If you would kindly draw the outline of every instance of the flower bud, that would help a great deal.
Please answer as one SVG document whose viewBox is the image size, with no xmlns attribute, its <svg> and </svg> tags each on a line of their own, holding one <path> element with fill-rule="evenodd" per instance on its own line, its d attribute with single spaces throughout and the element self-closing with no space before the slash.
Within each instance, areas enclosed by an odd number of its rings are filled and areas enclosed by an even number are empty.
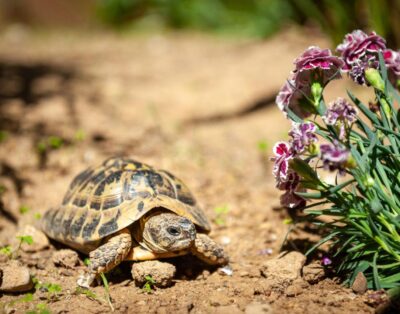
<svg viewBox="0 0 400 314">
<path fill-rule="evenodd" d="M 357 167 L 357 164 L 354 158 L 350 155 L 346 161 L 345 163 L 345 167 L 349 169 L 353 169 Z"/>
<path fill-rule="evenodd" d="M 373 68 L 369 68 L 365 70 L 365 77 L 368 83 L 376 89 L 381 91 L 384 92 L 385 88 L 385 84 L 378 70 Z"/>
<path fill-rule="evenodd" d="M 391 119 L 392 115 L 391 109 L 389 105 L 385 99 L 381 99 L 380 101 L 382 108 L 383 111 L 388 119 Z"/>
<path fill-rule="evenodd" d="M 314 102 L 314 106 L 317 107 L 318 107 L 320 99 L 321 99 L 323 89 L 320 83 L 318 82 L 313 82 L 311 87 L 311 91 L 313 98 Z"/>
<path fill-rule="evenodd" d="M 313 155 L 319 155 L 320 151 L 319 146 L 320 145 L 316 143 L 312 143 L 312 145 L 311 143 L 308 149 L 310 154 Z"/>
<path fill-rule="evenodd" d="M 371 176 L 370 177 L 369 175 L 365 177 L 363 181 L 363 184 L 367 187 L 365 188 L 370 188 L 374 186 L 375 181 L 374 180 Z"/>
</svg>

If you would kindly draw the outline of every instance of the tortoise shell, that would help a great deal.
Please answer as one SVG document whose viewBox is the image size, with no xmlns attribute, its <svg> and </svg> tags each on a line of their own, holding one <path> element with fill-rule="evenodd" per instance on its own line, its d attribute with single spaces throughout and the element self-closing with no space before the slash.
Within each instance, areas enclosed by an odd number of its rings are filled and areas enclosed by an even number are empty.
<svg viewBox="0 0 400 314">
<path fill-rule="evenodd" d="M 164 208 L 189 219 L 202 231 L 206 233 L 210 231 L 210 225 L 202 210 L 198 207 L 195 199 L 183 182 L 167 171 L 155 169 L 145 164 L 130 159 L 120 158 L 110 158 L 101 165 L 94 168 L 89 168 L 77 175 L 71 183 L 60 207 L 48 210 L 44 215 L 42 221 L 42 229 L 50 237 L 84 252 L 90 251 L 102 239 L 134 223 L 151 210 L 158 207 Z"/>
</svg>

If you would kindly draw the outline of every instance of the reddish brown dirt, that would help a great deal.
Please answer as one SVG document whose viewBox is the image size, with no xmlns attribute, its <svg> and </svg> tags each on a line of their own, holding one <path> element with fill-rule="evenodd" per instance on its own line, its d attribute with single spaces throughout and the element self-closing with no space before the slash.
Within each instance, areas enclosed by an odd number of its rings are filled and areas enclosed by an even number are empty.
<svg viewBox="0 0 400 314">
<path fill-rule="evenodd" d="M 226 276 L 198 264 L 188 257 L 177 258 L 173 263 L 178 267 L 177 279 L 172 287 L 145 293 L 131 281 L 130 267 L 127 263 L 109 276 L 111 297 L 117 313 L 261 313 L 262 309 L 269 313 L 372 313 L 373 308 L 364 303 L 363 299 L 329 278 L 313 285 L 302 285 L 292 293 L 286 293 L 284 288 L 271 290 L 269 281 L 260 272 L 263 262 L 277 256 L 288 228 L 284 221 L 288 214 L 279 207 L 279 194 L 275 189 L 268 156 L 274 142 L 285 137 L 289 124 L 273 104 L 252 114 L 237 115 L 229 119 L 209 119 L 209 117 L 240 111 L 273 94 L 284 81 L 292 66 L 292 60 L 310 44 L 327 45 L 322 39 L 290 31 L 265 42 L 234 41 L 189 34 L 174 34 L 117 36 L 92 34 L 34 35 L 27 33 L 7 34 L 0 43 L 0 64 L 3 69 L 0 79 L 0 108 L 1 128 L 8 131 L 9 137 L 0 144 L 0 155 L 2 183 L 7 189 L 2 195 L 4 207 L 12 216 L 0 218 L 0 246 L 10 244 L 17 228 L 12 218 L 23 224 L 34 221 L 35 213 L 42 213 L 48 208 L 59 204 L 73 176 L 86 167 L 95 164 L 112 155 L 126 155 L 160 168 L 168 169 L 186 182 L 202 205 L 213 224 L 212 237 L 224 244 L 232 260 L 233 276 Z M 41 282 L 59 284 L 63 290 L 58 297 L 48 299 L 48 293 L 36 290 L 33 301 L 9 303 L 21 299 L 23 295 L 1 295 L 0 300 L 6 310 L 20 313 L 34 309 L 38 303 L 45 303 L 53 313 L 107 313 L 111 310 L 103 300 L 104 287 L 94 288 L 98 301 L 76 292 L 76 277 L 83 266 L 67 269 L 54 266 L 51 257 L 55 251 L 64 248 L 53 243 L 50 249 L 36 253 L 23 253 L 21 259 Z M 49 149 L 40 156 L 37 146 L 51 136 L 61 137 L 65 143 L 58 149 Z M 229 210 L 217 223 L 216 207 L 226 205 Z M 264 140 L 270 145 L 266 153 L 258 149 L 259 140 Z M 20 214 L 18 208 L 24 204 L 30 209 L 26 214 Z M 272 255 L 264 254 L 265 249 L 272 249 Z M 194 119 L 203 119 L 201 123 L 190 123 Z M 20 89 L 24 77 L 24 90 Z"/>
</svg>

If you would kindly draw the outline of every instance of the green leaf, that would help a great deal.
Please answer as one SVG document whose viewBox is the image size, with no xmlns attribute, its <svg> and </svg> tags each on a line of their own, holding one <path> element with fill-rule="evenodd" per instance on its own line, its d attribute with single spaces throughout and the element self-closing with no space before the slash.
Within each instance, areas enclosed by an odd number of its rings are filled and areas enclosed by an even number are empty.
<svg viewBox="0 0 400 314">
<path fill-rule="evenodd" d="M 314 182 L 317 186 L 323 186 L 323 184 L 318 177 L 317 173 L 312 169 L 308 163 L 303 160 L 299 158 L 294 158 L 289 161 L 289 167 L 294 170 L 303 178 L 310 183 Z"/>
<path fill-rule="evenodd" d="M 17 236 L 17 239 L 19 239 L 21 243 L 25 243 L 29 245 L 33 244 L 34 241 L 33 240 L 32 236 L 28 235 L 20 235 L 22 236 Z"/>
<path fill-rule="evenodd" d="M 373 276 L 375 288 L 376 290 L 380 290 L 382 288 L 381 285 L 379 276 L 376 263 L 378 256 L 378 252 L 376 252 L 374 256 L 372 264 L 373 272 Z"/>
<path fill-rule="evenodd" d="M 24 205 L 23 205 L 19 208 L 19 212 L 22 214 L 25 214 L 30 211 L 30 208 L 28 206 Z"/>
<path fill-rule="evenodd" d="M 357 106 L 367 117 L 370 121 L 374 123 L 374 125 L 381 125 L 381 124 L 378 118 L 375 113 L 370 110 L 356 97 L 349 91 L 347 91 L 348 96 L 351 98 L 351 99 Z"/>
</svg>

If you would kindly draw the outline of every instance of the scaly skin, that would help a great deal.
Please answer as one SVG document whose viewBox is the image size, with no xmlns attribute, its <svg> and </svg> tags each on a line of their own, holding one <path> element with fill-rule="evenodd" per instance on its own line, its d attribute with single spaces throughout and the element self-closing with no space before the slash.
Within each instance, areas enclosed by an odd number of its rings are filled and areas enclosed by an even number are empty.
<svg viewBox="0 0 400 314">
<path fill-rule="evenodd" d="M 225 265 L 229 263 L 229 257 L 225 253 L 222 247 L 205 234 L 200 234 L 198 233 L 195 240 L 194 245 L 191 250 L 193 255 L 194 255 L 206 263 L 212 265 Z"/>
<path fill-rule="evenodd" d="M 113 236 L 108 239 L 105 243 L 93 251 L 89 253 L 90 262 L 87 273 L 79 277 L 77 283 L 79 286 L 87 288 L 91 286 L 93 282 L 100 273 L 105 273 L 112 269 L 122 262 L 126 257 L 131 250 L 132 243 L 132 239 L 130 231 L 126 228 L 120 231 Z"/>
</svg>

